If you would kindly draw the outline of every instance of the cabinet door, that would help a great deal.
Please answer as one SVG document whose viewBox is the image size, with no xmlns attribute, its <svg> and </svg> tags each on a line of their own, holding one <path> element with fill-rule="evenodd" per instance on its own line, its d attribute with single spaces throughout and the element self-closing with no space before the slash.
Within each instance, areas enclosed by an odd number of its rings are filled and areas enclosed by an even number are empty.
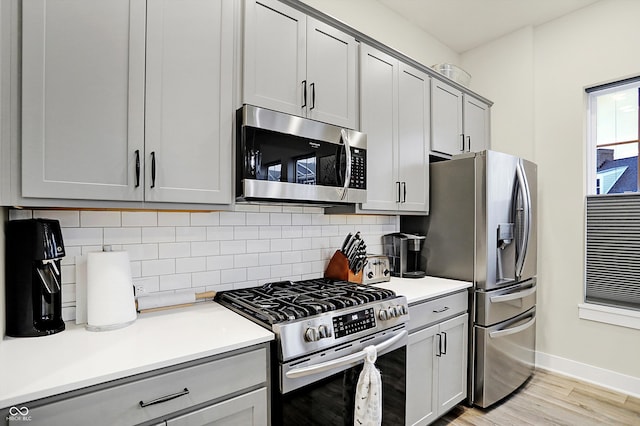
<svg viewBox="0 0 640 426">
<path fill-rule="evenodd" d="M 247 0 L 245 6 L 244 63 L 243 102 L 250 104 L 300 116 L 305 115 L 305 103 L 303 97 L 306 75 L 306 15 L 275 0 Z"/>
<path fill-rule="evenodd" d="M 476 152 L 482 151 L 489 148 L 490 136 L 490 110 L 488 105 L 481 101 L 465 94 L 464 97 L 464 128 L 465 142 L 467 151 Z"/>
<path fill-rule="evenodd" d="M 444 349 L 442 354 L 438 359 L 438 375 L 439 379 L 438 388 L 438 410 L 439 414 L 443 414 L 466 397 L 467 385 L 467 366 L 468 318 L 468 314 L 464 314 L 444 322 L 440 324 L 440 328 L 439 332 L 442 336 Z"/>
<path fill-rule="evenodd" d="M 406 65 L 401 63 L 399 70 L 399 78 L 398 149 L 399 158 L 398 167 L 398 179 L 401 183 L 401 189 L 402 195 L 399 209 L 405 211 L 428 212 L 429 166 L 429 132 L 430 78 L 426 74 Z"/>
<path fill-rule="evenodd" d="M 357 49 L 357 44 L 354 38 L 332 27 L 312 18 L 307 17 L 307 116 L 312 119 L 352 129 L 356 129 L 357 79 L 356 71 Z"/>
<path fill-rule="evenodd" d="M 396 170 L 397 161 L 398 98 L 397 93 L 398 83 L 398 61 L 393 58 L 366 45 L 361 45 L 360 55 L 361 59 L 361 130 L 367 134 L 367 202 L 362 204 L 362 209 L 381 210 L 397 210 L 397 203 L 399 199 L 399 183 Z"/>
<path fill-rule="evenodd" d="M 430 327 L 410 334 L 408 340 L 407 355 L 406 404 L 406 425 L 425 425 L 432 422 L 437 417 L 437 380 L 436 349 L 438 325 Z"/>
<path fill-rule="evenodd" d="M 141 200 L 143 196 L 142 175 L 138 181 L 136 171 L 143 167 L 143 159 L 136 168 L 136 152 L 142 157 L 144 140 L 145 0 L 32 0 L 22 3 L 22 197 L 119 200 Z"/>
<path fill-rule="evenodd" d="M 433 79 L 432 88 L 432 119 L 431 126 L 432 130 L 431 149 L 438 152 L 451 155 L 459 154 L 465 150 L 462 145 L 463 141 L 462 114 L 462 92 L 447 84 L 437 79 Z"/>
<path fill-rule="evenodd" d="M 145 200 L 150 201 L 197 203 L 227 203 L 231 201 L 232 91 L 233 39 L 233 1 L 183 0 L 162 0 L 149 2 L 147 12 L 146 119 L 145 128 L 146 176 Z"/>
<path fill-rule="evenodd" d="M 216 404 L 215 404 L 173 419 L 167 420 L 167 426 L 191 426 L 200 425 L 223 426 L 258 426 L 267 425 L 267 392 L 266 388 L 262 388 Z"/>
</svg>

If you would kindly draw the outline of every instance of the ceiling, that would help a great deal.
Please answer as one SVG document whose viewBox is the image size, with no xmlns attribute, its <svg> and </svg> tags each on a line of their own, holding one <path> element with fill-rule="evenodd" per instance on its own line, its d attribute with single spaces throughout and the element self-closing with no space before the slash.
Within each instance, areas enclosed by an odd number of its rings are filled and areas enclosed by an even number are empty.
<svg viewBox="0 0 640 426">
<path fill-rule="evenodd" d="M 535 26 L 547 22 L 600 0 L 378 0 L 378 1 L 421 28 L 457 53 L 462 53 L 524 27 L 531 25 Z"/>
</svg>

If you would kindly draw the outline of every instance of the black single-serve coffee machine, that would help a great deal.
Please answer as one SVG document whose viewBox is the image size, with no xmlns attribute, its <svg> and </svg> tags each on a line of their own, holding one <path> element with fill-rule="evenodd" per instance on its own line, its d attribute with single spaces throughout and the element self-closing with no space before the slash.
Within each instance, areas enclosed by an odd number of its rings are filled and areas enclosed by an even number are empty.
<svg viewBox="0 0 640 426">
<path fill-rule="evenodd" d="M 62 285 L 60 259 L 65 256 L 65 251 L 60 226 L 58 220 L 42 219 L 13 220 L 7 223 L 6 242 L 6 335 L 16 337 L 42 336 L 56 333 L 65 329 L 61 311 L 61 295 Z"/>
</svg>

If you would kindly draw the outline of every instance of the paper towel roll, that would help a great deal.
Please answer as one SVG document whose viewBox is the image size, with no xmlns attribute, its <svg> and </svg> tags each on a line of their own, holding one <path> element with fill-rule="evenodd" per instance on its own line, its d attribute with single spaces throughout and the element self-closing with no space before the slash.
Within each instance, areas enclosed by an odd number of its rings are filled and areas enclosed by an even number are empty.
<svg viewBox="0 0 640 426">
<path fill-rule="evenodd" d="M 96 252 L 88 253 L 87 260 L 87 329 L 93 331 L 104 331 L 124 327 L 134 322 L 136 318 L 136 313 L 130 263 L 128 253 L 124 251 L 113 251 L 109 252 Z"/>
</svg>

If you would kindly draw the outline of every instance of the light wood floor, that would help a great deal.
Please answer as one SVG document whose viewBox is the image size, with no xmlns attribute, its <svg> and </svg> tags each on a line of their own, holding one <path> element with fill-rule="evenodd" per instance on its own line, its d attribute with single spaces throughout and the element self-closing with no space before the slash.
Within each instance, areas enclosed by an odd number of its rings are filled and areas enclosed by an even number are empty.
<svg viewBox="0 0 640 426">
<path fill-rule="evenodd" d="M 487 425 L 498 426 L 515 425 L 519 426 L 536 425 L 602 426 L 625 425 L 640 426 L 640 398 L 635 398 L 543 370 L 537 370 L 532 378 L 515 393 L 502 402 L 487 409 L 473 408 L 460 404 L 433 424 L 438 426 L 451 425 Z"/>
</svg>

